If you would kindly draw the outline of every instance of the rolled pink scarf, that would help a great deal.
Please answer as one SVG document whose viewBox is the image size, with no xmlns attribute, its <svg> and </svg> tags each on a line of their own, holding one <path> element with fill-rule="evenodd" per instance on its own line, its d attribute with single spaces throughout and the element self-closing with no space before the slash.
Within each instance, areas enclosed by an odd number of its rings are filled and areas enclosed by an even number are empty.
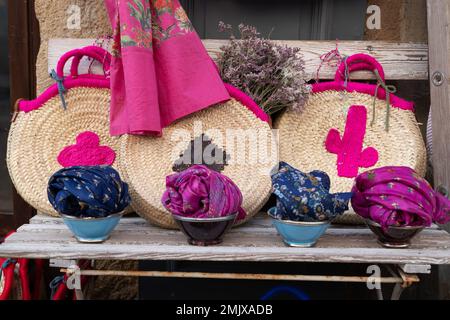
<svg viewBox="0 0 450 320">
<path fill-rule="evenodd" d="M 246 215 L 245 211 L 241 207 L 243 199 L 241 192 L 234 182 L 229 178 L 215 171 L 209 169 L 205 166 L 199 165 L 195 165 L 182 172 L 171 175 L 166 178 L 166 190 L 162 198 L 162 203 L 166 209 L 173 214 L 185 217 L 200 218 L 214 218 L 226 216 L 231 214 L 238 213 L 238 220 L 244 219 Z"/>
<path fill-rule="evenodd" d="M 391 226 L 430 226 L 433 222 L 444 224 L 450 222 L 450 202 L 447 198 L 433 190 L 428 182 L 417 174 L 413 169 L 406 167 L 384 167 L 363 173 L 357 177 L 352 191 L 354 194 L 352 200 L 352 205 L 356 213 L 363 217 L 378 223 L 384 228 Z"/>
</svg>

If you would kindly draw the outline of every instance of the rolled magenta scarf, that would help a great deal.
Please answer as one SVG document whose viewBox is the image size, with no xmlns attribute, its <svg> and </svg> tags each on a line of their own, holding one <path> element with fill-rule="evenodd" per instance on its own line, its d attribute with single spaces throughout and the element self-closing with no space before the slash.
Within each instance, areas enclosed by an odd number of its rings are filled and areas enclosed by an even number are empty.
<svg viewBox="0 0 450 320">
<path fill-rule="evenodd" d="M 195 165 L 182 172 L 171 175 L 166 178 L 166 190 L 162 198 L 162 202 L 165 208 L 173 214 L 186 217 L 199 218 L 214 218 L 226 216 L 231 214 L 238 213 L 237 221 L 245 218 L 246 214 L 241 206 L 243 199 L 241 192 L 234 182 L 229 178 L 202 165 Z"/>
<path fill-rule="evenodd" d="M 164 127 L 181 118 L 215 104 L 230 99 L 229 95 L 207 52 L 178 0 L 104 0 L 114 32 L 113 59 L 111 69 L 111 95 L 110 132 L 115 136 L 124 134 L 147 135 L 160 135 Z"/>
<path fill-rule="evenodd" d="M 357 177 L 353 190 L 352 205 L 356 213 L 365 218 L 367 218 L 380 224 L 384 228 L 391 226 L 430 226 L 433 222 L 444 224 L 450 221 L 450 202 L 447 198 L 433 190 L 428 182 L 417 174 L 413 169 L 406 167 L 385 167 L 365 172 Z"/>
</svg>

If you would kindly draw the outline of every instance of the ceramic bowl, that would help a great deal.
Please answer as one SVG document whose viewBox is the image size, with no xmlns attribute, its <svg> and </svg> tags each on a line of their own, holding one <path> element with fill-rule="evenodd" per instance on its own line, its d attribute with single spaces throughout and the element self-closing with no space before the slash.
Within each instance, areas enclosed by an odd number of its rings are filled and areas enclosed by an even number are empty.
<svg viewBox="0 0 450 320">
<path fill-rule="evenodd" d="M 192 245 L 203 246 L 208 246 L 222 243 L 224 234 L 232 227 L 238 214 L 234 214 L 225 217 L 215 218 L 191 218 L 174 215 L 172 216 L 182 231 L 188 237 L 188 243 Z"/>
<path fill-rule="evenodd" d="M 64 222 L 67 226 L 72 232 L 77 240 L 82 243 L 100 243 L 105 241 L 109 238 L 111 233 L 115 228 L 123 215 L 122 211 L 121 213 L 113 214 L 109 216 L 102 218 L 79 218 L 62 214 L 60 214 Z"/>
<path fill-rule="evenodd" d="M 330 225 L 330 221 L 318 222 L 301 222 L 286 220 L 282 220 L 274 218 L 276 215 L 276 208 L 271 208 L 268 212 L 272 219 L 273 219 L 273 223 L 278 232 L 282 237 L 285 244 L 292 247 L 298 247 L 305 248 L 312 247 L 316 244 L 318 240 L 326 231 Z"/>
<path fill-rule="evenodd" d="M 425 228 L 423 227 L 413 227 L 415 226 L 407 227 L 390 227 L 386 230 L 383 230 L 381 226 L 377 223 L 371 220 L 367 219 L 365 221 L 370 229 L 377 237 L 379 244 L 387 248 L 407 248 L 410 246 L 412 238 L 413 238 Z"/>
</svg>

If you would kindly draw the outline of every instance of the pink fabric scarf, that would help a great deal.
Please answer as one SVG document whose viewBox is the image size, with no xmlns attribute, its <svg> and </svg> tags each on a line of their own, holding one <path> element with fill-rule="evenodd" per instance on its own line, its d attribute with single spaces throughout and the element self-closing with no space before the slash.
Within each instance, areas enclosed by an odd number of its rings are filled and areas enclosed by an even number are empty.
<svg viewBox="0 0 450 320">
<path fill-rule="evenodd" d="M 202 43 L 178 0 L 104 0 L 110 17 L 114 32 L 113 60 L 111 70 L 111 134 L 115 136 L 124 134 L 147 135 L 161 135 L 163 128 L 183 117 L 229 99 L 229 95 Z"/>
<path fill-rule="evenodd" d="M 246 214 L 242 207 L 243 198 L 240 190 L 234 182 L 226 176 L 218 172 L 214 171 L 203 165 L 195 165 L 182 172 L 170 175 L 166 177 L 166 190 L 163 195 L 162 202 L 165 208 L 175 215 L 194 218 L 216 218 L 238 213 L 237 221 L 245 218 Z"/>
<path fill-rule="evenodd" d="M 440 224 L 447 224 L 450 220 L 450 200 L 432 189 L 428 182 L 417 174 L 413 169 L 406 167 L 384 167 L 365 172 L 357 177 L 352 192 L 353 192 L 352 205 L 356 213 L 365 218 L 370 219 L 378 223 L 384 228 L 391 226 L 430 226 L 433 221 Z"/>
</svg>

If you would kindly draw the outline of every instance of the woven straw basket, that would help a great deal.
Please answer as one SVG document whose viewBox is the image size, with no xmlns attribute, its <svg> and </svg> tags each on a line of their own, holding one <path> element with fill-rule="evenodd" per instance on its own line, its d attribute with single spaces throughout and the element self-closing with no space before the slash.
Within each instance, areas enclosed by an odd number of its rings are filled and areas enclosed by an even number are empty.
<svg viewBox="0 0 450 320">
<path fill-rule="evenodd" d="M 81 59 L 86 55 L 104 64 L 104 71 L 109 68 L 110 58 L 109 53 L 98 47 L 87 47 L 69 52 L 62 57 L 58 64 L 57 73 L 58 78 L 62 80 L 64 73 L 64 66 L 72 57 L 71 75 L 64 79 L 61 84 L 56 84 L 47 89 L 43 94 L 33 101 L 19 101 L 9 134 L 7 153 L 7 164 L 11 178 L 19 194 L 40 213 L 56 216 L 56 212 L 47 200 L 47 185 L 50 177 L 62 167 L 57 160 L 59 154 L 64 148 L 75 144 L 77 136 L 81 133 L 89 131 L 97 134 L 100 140 L 100 145 L 107 146 L 116 151 L 119 147 L 119 139 L 110 137 L 109 132 L 109 107 L 110 99 L 109 80 L 105 76 L 91 75 L 78 75 L 78 67 Z M 64 97 L 66 104 L 66 109 L 62 106 L 62 101 L 58 93 L 58 88 L 62 83 L 66 91 Z M 120 160 L 116 157 L 116 163 Z"/>
<path fill-rule="evenodd" d="M 277 162 L 277 151 L 273 158 L 269 159 L 261 148 L 254 150 L 250 147 L 250 140 L 246 140 L 245 130 L 250 129 L 250 137 L 260 136 L 259 144 L 265 143 L 268 148 L 277 148 L 272 136 L 272 131 L 268 123 L 268 117 L 259 110 L 246 107 L 236 99 L 214 106 L 183 119 L 164 129 L 163 137 L 156 137 L 122 136 L 120 152 L 121 163 L 120 167 L 125 179 L 129 183 L 133 209 L 140 215 L 152 223 L 165 228 L 177 228 L 170 213 L 166 211 L 161 203 L 161 199 L 165 189 L 166 176 L 174 173 L 174 165 L 179 157 L 193 146 L 193 141 L 203 136 L 215 147 L 219 148 L 232 160 L 238 149 L 243 148 L 245 157 L 242 162 L 236 155 L 235 160 L 223 166 L 221 173 L 232 179 L 240 189 L 243 195 L 243 207 L 247 214 L 246 221 L 259 211 L 270 197 L 271 187 L 270 170 Z M 265 161 L 252 161 L 252 156 L 257 157 L 259 152 L 263 152 L 260 158 Z M 231 132 L 238 133 L 234 140 L 225 137 Z M 228 86 L 231 96 L 237 89 Z M 229 129 L 238 129 L 236 132 Z"/>
<path fill-rule="evenodd" d="M 338 169 L 338 154 L 328 152 L 325 145 L 330 129 L 337 129 L 342 137 L 347 128 L 347 141 L 357 146 L 354 139 L 355 135 L 351 129 L 357 126 L 364 126 L 364 117 L 352 118 L 353 125 L 350 129 L 349 109 L 352 106 L 364 106 L 367 113 L 363 148 L 372 147 L 378 151 L 378 160 L 375 165 L 365 166 L 359 165 L 359 173 L 372 169 L 389 165 L 400 166 L 407 166 L 413 168 L 423 177 L 426 172 L 426 153 L 424 143 L 413 110 L 412 104 L 390 94 L 389 117 L 387 113 L 386 90 L 382 87 L 389 89 L 384 83 L 384 71 L 377 61 L 369 56 L 360 54 L 349 57 L 340 67 L 334 82 L 322 83 L 313 85 L 312 92 L 303 112 L 287 111 L 276 121 L 275 128 L 279 129 L 280 145 L 280 159 L 305 172 L 320 170 L 327 172 L 330 176 L 332 183 L 331 192 L 349 192 L 354 184 L 354 177 L 339 176 Z M 357 70 L 375 70 L 383 82 L 383 86 L 346 82 L 343 75 Z M 357 224 L 363 222 L 356 214 L 351 211 L 335 221 L 339 223 Z M 375 116 L 372 124 L 374 109 Z"/>
</svg>

